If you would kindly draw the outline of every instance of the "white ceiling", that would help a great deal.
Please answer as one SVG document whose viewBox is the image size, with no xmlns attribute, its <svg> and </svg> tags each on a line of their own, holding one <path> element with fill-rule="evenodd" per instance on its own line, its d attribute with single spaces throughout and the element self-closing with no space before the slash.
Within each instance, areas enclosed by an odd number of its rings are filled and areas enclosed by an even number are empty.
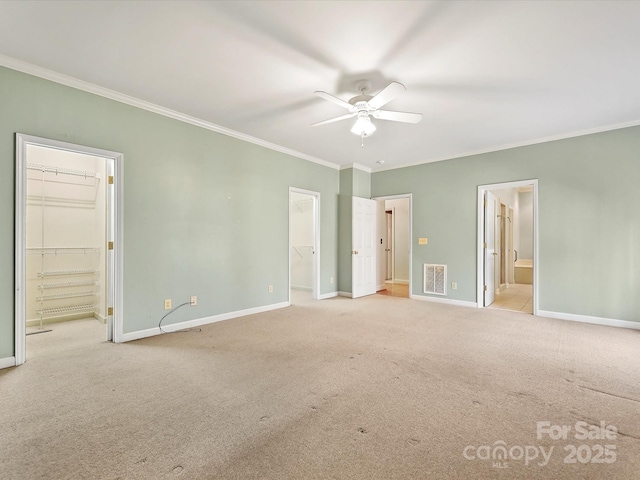
<svg viewBox="0 0 640 480">
<path fill-rule="evenodd" d="M 621 126 L 640 124 L 640 1 L 511 1 L 262 1 L 247 2 L 57 1 L 0 1 L 0 63 L 11 66 L 12 58 L 118 92 L 284 147 L 310 157 L 339 165 L 359 164 L 377 170 L 444 159 Z M 360 138 L 349 132 L 353 119 L 313 128 L 309 124 L 347 113 L 338 106 L 314 96 L 315 90 L 324 90 L 346 100 L 356 94 L 355 82 L 363 77 L 371 80 L 373 94 L 394 80 L 403 83 L 408 91 L 388 104 L 387 109 L 423 113 L 423 121 L 416 125 L 374 120 L 379 128 L 360 148 Z"/>
</svg>

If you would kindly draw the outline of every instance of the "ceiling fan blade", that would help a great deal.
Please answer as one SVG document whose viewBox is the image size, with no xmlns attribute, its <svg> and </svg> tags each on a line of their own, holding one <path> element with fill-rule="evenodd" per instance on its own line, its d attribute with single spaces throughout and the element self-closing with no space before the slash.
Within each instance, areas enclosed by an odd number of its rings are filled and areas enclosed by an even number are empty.
<svg viewBox="0 0 640 480">
<path fill-rule="evenodd" d="M 312 124 L 310 125 L 313 126 L 318 126 L 327 124 L 343 120 L 354 117 L 357 113 L 355 112 L 353 113 L 347 114 L 342 116 L 322 121 Z"/>
<path fill-rule="evenodd" d="M 355 111 L 355 107 L 349 103 L 324 91 L 316 91 L 315 94 L 322 98 L 338 105 L 351 111 Z"/>
<path fill-rule="evenodd" d="M 380 92 L 376 95 L 370 100 L 368 102 L 369 107 L 373 109 L 377 109 L 381 107 L 387 103 L 392 100 L 400 94 L 406 91 L 405 86 L 400 83 L 396 82 L 392 82 Z"/>
<path fill-rule="evenodd" d="M 373 117 L 378 119 L 394 121 L 416 124 L 422 120 L 422 114 L 418 113 L 400 112 L 392 111 L 378 110 L 372 113 Z"/>
</svg>

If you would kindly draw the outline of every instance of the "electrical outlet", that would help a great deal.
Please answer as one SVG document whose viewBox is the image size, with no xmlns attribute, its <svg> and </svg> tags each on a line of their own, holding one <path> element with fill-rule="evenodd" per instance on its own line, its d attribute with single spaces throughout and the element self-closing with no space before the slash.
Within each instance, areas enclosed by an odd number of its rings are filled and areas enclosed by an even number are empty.
<svg viewBox="0 0 640 480">
<path fill-rule="evenodd" d="M 191 296 L 190 299 L 190 305 L 192 306 L 196 306 L 197 304 L 197 296 Z"/>
<path fill-rule="evenodd" d="M 269 285 L 268 290 L 269 293 L 273 293 L 273 285 Z"/>
<path fill-rule="evenodd" d="M 333 284 L 334 282 L 334 277 L 330 277 L 330 284 Z"/>
<path fill-rule="evenodd" d="M 172 300 L 170 299 L 165 299 L 164 302 L 164 309 L 166 310 L 170 310 L 172 307 Z"/>
<path fill-rule="evenodd" d="M 456 290 L 457 288 L 457 282 L 452 282 L 451 285 L 452 290 Z"/>
</svg>

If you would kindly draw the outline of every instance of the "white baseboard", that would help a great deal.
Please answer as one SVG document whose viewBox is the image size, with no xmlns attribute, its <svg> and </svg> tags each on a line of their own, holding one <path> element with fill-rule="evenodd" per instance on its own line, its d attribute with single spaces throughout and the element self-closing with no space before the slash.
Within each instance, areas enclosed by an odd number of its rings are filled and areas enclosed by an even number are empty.
<svg viewBox="0 0 640 480">
<path fill-rule="evenodd" d="M 95 318 L 93 313 L 76 313 L 76 314 L 53 316 L 55 317 L 49 317 L 42 320 L 42 325 L 72 321 L 94 317 Z M 26 327 L 40 326 L 40 319 L 38 318 L 26 320 Z"/>
<path fill-rule="evenodd" d="M 409 285 L 409 280 L 405 279 L 394 279 L 392 283 L 394 284 L 405 285 Z"/>
<path fill-rule="evenodd" d="M 12 357 L 8 357 L 2 358 L 0 360 L 0 369 L 8 368 L 16 366 L 16 360 L 15 356 L 10 356 Z"/>
<path fill-rule="evenodd" d="M 313 289 L 312 287 L 293 285 L 291 285 L 292 290 L 293 289 L 307 291 L 312 291 Z"/>
<path fill-rule="evenodd" d="M 348 292 L 338 291 L 338 296 L 352 298 L 352 292 Z"/>
<path fill-rule="evenodd" d="M 331 292 L 324 294 L 319 295 L 318 299 L 320 300 L 337 297 L 338 296 L 338 292 L 336 291 L 332 292 Z"/>
<path fill-rule="evenodd" d="M 435 297 L 422 295 L 418 295 L 410 294 L 410 299 L 416 300 L 432 302 L 458 306 L 469 307 L 477 308 L 477 303 L 473 302 L 444 298 Z"/>
<path fill-rule="evenodd" d="M 289 301 L 236 311 L 172 324 L 163 325 L 162 328 L 165 332 L 171 332 L 205 325 L 217 322 L 245 316 L 270 311 L 290 306 Z M 163 334 L 157 326 L 149 329 L 126 333 L 122 334 L 122 342 L 127 342 L 161 334 Z"/>
<path fill-rule="evenodd" d="M 536 316 L 564 320 L 608 326 L 640 330 L 640 322 L 636 322 L 632 321 L 613 319 L 602 317 L 598 317 L 565 313 L 540 310 L 539 309 Z"/>
</svg>

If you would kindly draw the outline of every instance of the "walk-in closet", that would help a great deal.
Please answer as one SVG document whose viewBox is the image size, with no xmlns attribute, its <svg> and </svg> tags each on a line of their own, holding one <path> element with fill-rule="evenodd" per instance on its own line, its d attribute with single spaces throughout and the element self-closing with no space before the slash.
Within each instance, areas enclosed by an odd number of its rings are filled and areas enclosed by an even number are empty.
<svg viewBox="0 0 640 480">
<path fill-rule="evenodd" d="M 39 146 L 29 145 L 27 150 L 26 217 L 26 335 L 41 333 L 48 336 L 55 335 L 55 325 L 64 322 L 89 318 L 101 323 L 106 323 L 106 193 L 105 162 L 103 158 Z"/>
</svg>

